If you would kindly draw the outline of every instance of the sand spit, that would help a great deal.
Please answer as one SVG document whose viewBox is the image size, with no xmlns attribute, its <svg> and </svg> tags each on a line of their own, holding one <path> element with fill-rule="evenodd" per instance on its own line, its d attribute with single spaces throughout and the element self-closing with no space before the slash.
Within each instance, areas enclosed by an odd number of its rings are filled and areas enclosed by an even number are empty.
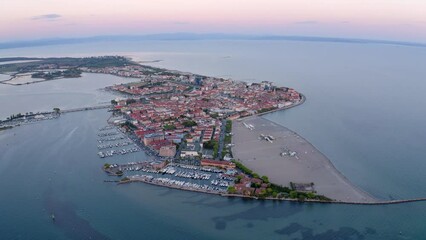
<svg viewBox="0 0 426 240">
<path fill-rule="evenodd" d="M 299 183 L 314 183 L 314 187 L 318 194 L 324 195 L 337 201 L 361 203 L 373 203 L 379 201 L 355 186 L 337 170 L 326 156 L 325 156 L 311 144 L 300 136 L 286 128 L 264 118 L 257 116 L 239 120 L 233 121 L 233 143 L 235 144 L 232 149 L 235 158 L 251 169 L 259 174 L 268 176 L 271 182 L 285 186 L 288 186 L 290 182 Z M 262 133 L 265 136 L 272 136 L 271 142 L 261 137 Z M 286 155 L 282 156 L 283 152 L 291 153 L 296 152 L 295 156 Z"/>
</svg>

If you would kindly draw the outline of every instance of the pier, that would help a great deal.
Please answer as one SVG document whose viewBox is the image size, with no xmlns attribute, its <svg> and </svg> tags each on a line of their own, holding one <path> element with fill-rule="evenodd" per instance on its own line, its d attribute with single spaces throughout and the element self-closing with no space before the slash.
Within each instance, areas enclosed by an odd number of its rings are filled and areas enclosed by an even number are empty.
<svg viewBox="0 0 426 240">
<path fill-rule="evenodd" d="M 7 129 L 15 126 L 19 126 L 19 125 L 32 123 L 44 120 L 49 120 L 54 119 L 60 116 L 60 114 L 73 113 L 73 112 L 90 111 L 95 110 L 112 108 L 112 107 L 111 103 L 107 105 L 102 105 L 85 107 L 69 109 L 62 110 L 56 111 L 47 111 L 21 115 L 12 119 L 0 120 L 0 127 L 2 127 L 2 129 Z"/>
<path fill-rule="evenodd" d="M 110 108 L 113 106 L 110 104 L 108 105 L 103 105 L 95 106 L 85 107 L 69 109 L 64 110 L 60 110 L 60 113 L 68 113 L 84 111 L 89 111 L 93 110 L 104 109 Z"/>
</svg>

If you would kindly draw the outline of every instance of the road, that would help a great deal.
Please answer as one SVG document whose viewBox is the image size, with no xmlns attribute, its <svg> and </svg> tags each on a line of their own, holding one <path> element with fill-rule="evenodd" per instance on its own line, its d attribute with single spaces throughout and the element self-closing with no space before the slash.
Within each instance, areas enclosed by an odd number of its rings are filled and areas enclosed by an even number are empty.
<svg viewBox="0 0 426 240">
<path fill-rule="evenodd" d="M 225 131 L 226 123 L 226 119 L 223 119 L 220 131 L 219 144 L 218 153 L 216 159 L 218 160 L 222 159 L 222 152 L 224 147 Z"/>
</svg>

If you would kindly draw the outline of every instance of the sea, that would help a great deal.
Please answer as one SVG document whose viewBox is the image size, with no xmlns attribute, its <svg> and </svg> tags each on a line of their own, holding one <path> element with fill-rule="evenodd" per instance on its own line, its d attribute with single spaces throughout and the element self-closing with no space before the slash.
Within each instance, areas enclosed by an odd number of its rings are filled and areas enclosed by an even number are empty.
<svg viewBox="0 0 426 240">
<path fill-rule="evenodd" d="M 426 239 L 426 202 L 379 206 L 301 203 L 247 200 L 175 190 L 138 183 L 118 186 L 103 180 L 112 180 L 101 170 L 103 163 L 138 161 L 148 158 L 143 152 L 103 159 L 97 156 L 98 129 L 106 124 L 110 114 L 105 109 L 66 114 L 56 119 L 29 124 L 0 132 L 0 239 L 65 239 L 238 239 L 359 240 Z M 339 171 L 353 183 L 379 199 L 400 199 L 426 197 L 426 112 L 423 108 L 426 104 L 426 48 L 391 45 L 285 41 L 183 40 L 179 41 L 149 41 L 105 42 L 6 49 L 0 50 L 0 57 L 24 56 L 37 57 L 124 55 L 153 66 L 248 82 L 271 81 L 278 85 L 294 88 L 305 95 L 307 100 L 303 105 L 287 110 L 269 114 L 264 117 L 299 133 L 329 158 Z M 18 113 L 47 111 L 57 107 L 64 109 L 105 104 L 117 96 L 101 89 L 106 86 L 134 81 L 134 79 L 98 74 L 83 74 L 82 78 L 58 80 L 20 86 L 0 85 L 0 119 Z M 8 78 L 4 75 L 0 75 L 0 80 Z"/>
</svg>

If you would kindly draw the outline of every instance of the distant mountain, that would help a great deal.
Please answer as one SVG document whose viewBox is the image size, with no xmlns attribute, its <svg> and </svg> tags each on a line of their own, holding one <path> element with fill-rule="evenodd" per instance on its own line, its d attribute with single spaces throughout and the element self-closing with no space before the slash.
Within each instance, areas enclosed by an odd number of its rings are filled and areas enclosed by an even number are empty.
<svg viewBox="0 0 426 240">
<path fill-rule="evenodd" d="M 25 47 L 44 46 L 50 45 L 73 44 L 97 42 L 131 41 L 145 41 L 154 40 L 169 41 L 192 40 L 254 40 L 252 41 L 261 40 L 288 41 L 322 42 L 343 43 L 366 44 L 381 44 L 407 46 L 418 47 L 426 47 L 426 43 L 421 43 L 401 41 L 375 40 L 346 38 L 325 37 L 305 36 L 295 36 L 273 35 L 249 35 L 227 34 L 216 33 L 208 34 L 182 33 L 166 33 L 164 34 L 136 35 L 123 35 L 99 36 L 80 38 L 56 38 L 22 41 L 0 42 L 0 49 L 21 48 Z"/>
</svg>

